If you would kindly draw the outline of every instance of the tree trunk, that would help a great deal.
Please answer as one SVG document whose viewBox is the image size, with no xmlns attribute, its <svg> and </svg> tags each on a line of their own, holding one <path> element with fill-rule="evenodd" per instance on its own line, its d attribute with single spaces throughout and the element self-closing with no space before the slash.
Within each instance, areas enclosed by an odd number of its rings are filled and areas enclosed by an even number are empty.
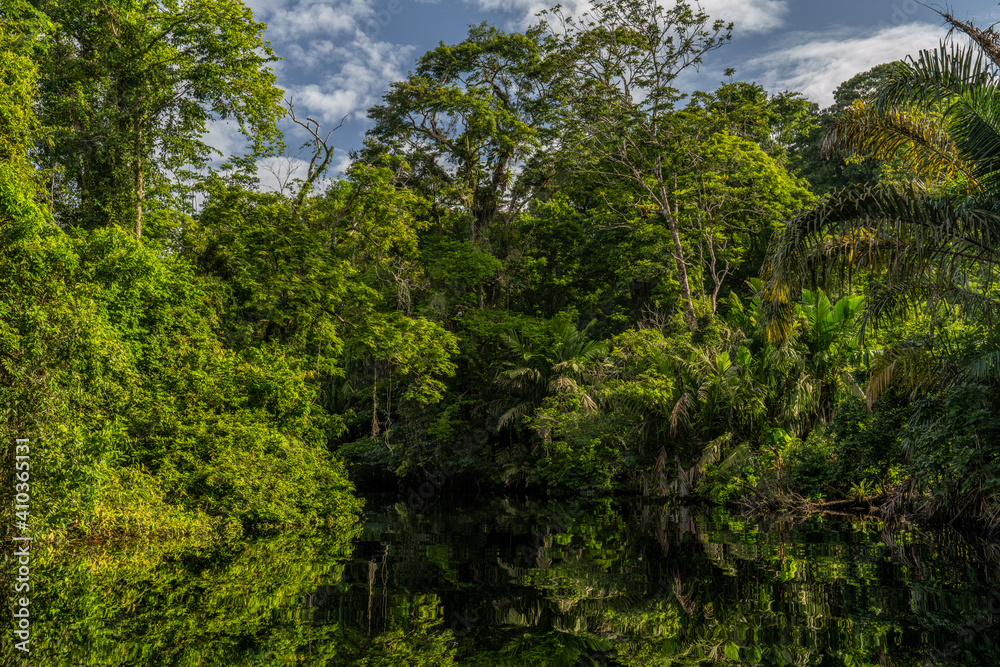
<svg viewBox="0 0 1000 667">
<path fill-rule="evenodd" d="M 686 264 L 684 260 L 683 247 L 676 218 L 668 208 L 662 207 L 661 212 L 665 219 L 674 244 L 674 256 L 677 268 L 680 288 L 685 307 L 685 320 L 689 327 L 690 331 L 694 332 L 697 328 L 697 324 L 693 306 L 693 302 L 688 279 Z"/>
<path fill-rule="evenodd" d="M 137 200 L 135 233 L 137 237 L 141 239 L 142 234 L 144 186 L 142 158 L 141 152 L 142 148 L 142 129 L 138 129 L 135 149 L 136 179 L 136 196 Z"/>
</svg>

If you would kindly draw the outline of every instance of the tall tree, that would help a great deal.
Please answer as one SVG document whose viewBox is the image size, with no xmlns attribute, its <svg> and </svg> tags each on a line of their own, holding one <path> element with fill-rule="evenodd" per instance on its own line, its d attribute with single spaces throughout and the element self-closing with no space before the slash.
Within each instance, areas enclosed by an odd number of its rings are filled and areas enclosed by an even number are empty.
<svg viewBox="0 0 1000 667">
<path fill-rule="evenodd" d="M 723 85 L 711 94 L 695 93 L 694 102 L 725 118 L 730 133 L 754 141 L 769 155 L 782 164 L 787 164 L 789 156 L 797 150 L 817 125 L 816 104 L 805 99 L 801 94 L 787 91 L 769 96 L 766 90 L 759 84 L 735 81 Z M 729 69 L 728 74 L 735 74 L 735 70 Z"/>
<path fill-rule="evenodd" d="M 38 123 L 32 105 L 36 90 L 38 72 L 34 61 L 35 45 L 39 36 L 51 27 L 44 19 L 26 10 L 26 6 L 12 0 L 0 0 L 0 83 L 0 164 L 11 164 L 24 163 L 30 144 L 34 140 Z M 15 27 L 12 20 L 14 15 L 21 15 L 21 24 Z"/>
<path fill-rule="evenodd" d="M 471 28 L 466 40 L 454 46 L 441 45 L 419 59 L 416 70 L 406 80 L 392 84 L 382 103 L 368 111 L 375 124 L 368 137 L 377 147 L 375 152 L 386 148 L 404 155 L 414 168 L 414 186 L 429 191 L 434 200 L 435 214 L 442 208 L 457 207 L 469 216 L 468 237 L 473 243 L 482 244 L 490 227 L 497 222 L 509 225 L 530 199 L 545 176 L 534 169 L 559 139 L 555 121 L 561 107 L 556 91 L 555 70 L 540 29 L 536 27 L 523 34 L 511 34 L 484 24 Z"/>
<path fill-rule="evenodd" d="M 813 199 L 809 191 L 759 146 L 750 140 L 724 132 L 719 132 L 691 147 L 702 156 L 702 161 L 680 180 L 674 195 L 678 201 L 677 216 L 687 245 L 698 259 L 691 273 L 692 282 L 700 282 L 706 304 L 713 314 L 717 311 L 719 297 L 728 278 L 738 278 L 729 282 L 740 284 L 758 273 L 764 260 L 768 243 L 778 220 L 783 220 L 806 207 Z"/>
<path fill-rule="evenodd" d="M 677 178 L 698 166 L 702 157 L 687 148 L 694 132 L 707 130 L 672 112 L 683 96 L 674 84 L 683 71 L 698 67 L 705 54 L 725 44 L 730 38 L 732 24 L 711 20 L 707 12 L 695 10 L 682 0 L 667 10 L 655 0 L 626 0 L 613 3 L 596 3 L 591 12 L 578 20 L 564 16 L 559 8 L 552 12 L 551 34 L 565 45 L 565 78 L 573 84 L 570 96 L 574 122 L 587 139 L 579 148 L 580 166 L 611 181 L 625 180 L 636 190 L 639 204 L 653 208 L 669 230 L 673 244 L 673 256 L 689 328 L 696 329 L 696 320 L 678 214 Z"/>
<path fill-rule="evenodd" d="M 265 66 L 276 58 L 262 36 L 264 26 L 240 0 L 39 0 L 34 4 L 55 23 L 47 56 L 43 59 L 39 112 L 51 135 L 38 146 L 42 166 L 51 170 L 56 214 L 65 223 L 90 227 L 113 224 L 142 233 L 144 203 L 151 187 L 165 187 L 170 174 L 183 173 L 185 167 L 204 165 L 212 151 L 203 139 L 208 120 L 235 119 L 254 151 L 262 151 L 268 143 L 281 141 L 276 122 L 283 114 L 273 72 Z"/>
</svg>

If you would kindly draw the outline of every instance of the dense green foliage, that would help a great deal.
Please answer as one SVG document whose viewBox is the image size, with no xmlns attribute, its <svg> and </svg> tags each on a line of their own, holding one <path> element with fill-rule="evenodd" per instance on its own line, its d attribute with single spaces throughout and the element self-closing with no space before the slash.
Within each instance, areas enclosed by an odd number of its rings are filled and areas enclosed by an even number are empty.
<svg viewBox="0 0 1000 667">
<path fill-rule="evenodd" d="M 23 65 L 16 87 L 5 88 L 4 163 L 0 165 L 0 223 L 2 227 L 0 348 L 6 470 L 12 471 L 14 438 L 31 440 L 30 477 L 32 523 L 52 535 L 67 531 L 94 535 L 223 533 L 328 520 L 347 526 L 360 509 L 343 466 L 325 447 L 324 418 L 313 407 L 312 365 L 275 345 L 228 346 L 219 329 L 226 312 L 225 292 L 166 239 L 141 241 L 133 227 L 59 224 L 33 180 L 35 174 L 27 158 L 31 137 L 48 130 L 44 115 L 34 126 L 24 110 L 32 108 L 33 70 L 18 53 L 31 54 L 32 42 L 46 40 L 44 15 L 18 23 L 9 20 L 15 8 L 5 6 L 3 64 Z M 176 213 L 174 236 L 183 234 L 191 219 Z"/>
<path fill-rule="evenodd" d="M 257 153 L 280 138 L 275 122 L 282 114 L 279 89 L 274 86 L 274 73 L 264 65 L 276 59 L 262 36 L 264 25 L 253 20 L 250 10 L 238 0 L 170 0 L 154 2 L 80 0 L 71 2 L 46 0 L 32 4 L 52 22 L 37 57 L 41 60 L 37 110 L 46 130 L 45 141 L 38 143 L 38 163 L 47 172 L 49 193 L 57 219 L 66 226 L 90 228 L 111 224 L 143 234 L 144 210 L 183 207 L 189 197 L 184 182 L 192 169 L 206 165 L 212 150 L 202 141 L 208 119 L 234 119 Z"/>
<path fill-rule="evenodd" d="M 768 282 L 764 290 L 772 337 L 779 341 L 790 335 L 793 291 L 820 270 L 826 283 L 836 271 L 860 275 L 867 286 L 860 332 L 880 337 L 884 345 L 868 370 L 867 396 L 870 406 L 887 390 L 907 391 L 911 401 L 900 440 L 905 482 L 897 488 L 894 502 L 918 497 L 924 511 L 954 517 L 963 514 L 987 518 L 994 527 L 1000 517 L 1000 497 L 996 477 L 1000 451 L 995 444 L 998 366 L 995 327 L 998 223 L 996 154 L 1000 147 L 1000 102 L 995 89 L 1000 58 L 995 35 L 945 15 L 946 20 L 971 38 L 969 45 L 946 45 L 890 67 L 868 101 L 858 100 L 838 118 L 826 139 L 831 146 L 900 164 L 872 187 L 853 185 L 834 192 L 813 209 L 791 220 L 778 237 L 767 267 Z M 896 457 L 886 452 L 884 462 Z"/>
<path fill-rule="evenodd" d="M 316 160 L 295 187 L 268 194 L 256 187 L 254 160 L 282 142 L 275 125 L 281 114 L 262 25 L 237 1 L 24 3 L 3 1 L 0 134 L 0 372 L 5 439 L 31 436 L 34 509 L 50 531 L 195 533 L 350 520 L 358 510 L 351 483 L 439 486 L 453 479 L 587 497 L 623 492 L 757 504 L 780 498 L 887 500 L 886 506 L 997 521 L 1000 509 L 995 312 L 997 103 L 991 34 L 954 21 L 975 43 L 876 68 L 840 86 L 834 107 L 821 113 L 799 95 L 732 80 L 709 92 L 683 95 L 675 81 L 728 41 L 731 27 L 680 1 L 668 8 L 650 0 L 597 3 L 587 20 L 554 10 L 522 34 L 476 25 L 463 43 L 433 49 L 369 111 L 374 125 L 343 179 L 319 187 L 333 148 L 309 119 Z M 237 119 L 248 140 L 246 153 L 210 170 L 206 122 Z"/>
<path fill-rule="evenodd" d="M 732 27 L 681 0 L 597 2 L 587 17 L 568 17 L 558 6 L 522 33 L 475 25 L 461 43 L 432 49 L 368 111 L 373 125 L 342 179 L 325 178 L 334 148 L 315 120 L 290 117 L 311 135 L 309 172 L 272 193 L 259 186 L 256 161 L 282 148 L 280 98 L 262 25 L 240 0 L 0 0 L 0 436 L 4 441 L 0 501 L 11 507 L 15 478 L 31 489 L 33 657 L 45 664 L 200 665 L 410 665 L 996 664 L 994 624 L 996 553 L 940 535 L 917 537 L 901 515 L 970 523 L 992 535 L 1000 528 L 1000 334 L 997 329 L 1000 252 L 1000 37 L 945 15 L 970 41 L 874 68 L 840 85 L 829 109 L 734 78 L 687 96 L 677 87 L 711 51 L 723 51 Z M 462 545 L 443 543 L 436 509 L 449 491 L 527 490 L 547 507 L 494 503 L 495 541 L 482 517 L 449 516 Z M 766 530 L 735 519 L 710 524 L 690 513 L 697 503 L 813 514 Z M 214 166 L 205 127 L 232 118 L 248 139 L 244 152 Z M 361 540 L 359 493 L 396 491 L 402 502 L 370 522 Z M 823 513 L 882 511 L 830 537 Z M 15 439 L 30 440 L 30 468 L 15 456 Z M 628 496 L 645 496 L 631 519 L 618 512 Z"/>
<path fill-rule="evenodd" d="M 203 540 L 115 543 L 88 546 L 69 545 L 53 552 L 39 552 L 32 564 L 37 584 L 32 591 L 32 624 L 31 661 L 49 665 L 270 665 L 281 664 L 309 651 L 319 660 L 320 651 L 337 652 L 335 643 L 320 648 L 325 634 L 296 622 L 293 606 L 328 581 L 340 579 L 357 528 L 334 531 L 305 531 L 220 544 Z M 18 652 L 10 641 L 3 644 L 4 664 L 18 664 Z"/>
</svg>

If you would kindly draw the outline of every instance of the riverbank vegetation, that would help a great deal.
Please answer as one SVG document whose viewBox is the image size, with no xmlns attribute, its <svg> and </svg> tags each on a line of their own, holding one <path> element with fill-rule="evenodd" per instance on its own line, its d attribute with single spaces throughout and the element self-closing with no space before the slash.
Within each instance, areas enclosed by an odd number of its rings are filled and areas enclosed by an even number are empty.
<svg viewBox="0 0 1000 667">
<path fill-rule="evenodd" d="M 841 85 L 830 109 L 735 78 L 683 95 L 677 82 L 728 41 L 732 27 L 680 2 L 669 9 L 647 0 L 595 4 L 588 21 L 552 10 L 522 34 L 476 25 L 463 42 L 429 51 L 368 113 L 374 124 L 343 178 L 327 181 L 336 135 L 299 115 L 275 84 L 262 26 L 238 0 L 166 3 L 2 2 L 0 138 L 0 397 L 10 466 L 15 438 L 31 438 L 32 511 L 52 535 L 229 534 L 322 522 L 351 523 L 361 507 L 355 487 L 410 486 L 430 479 L 586 497 L 627 493 L 757 507 L 850 500 L 900 514 L 1000 525 L 1000 434 L 995 276 L 1000 238 L 996 201 L 1000 127 L 995 34 L 945 16 L 969 40 L 876 68 Z M 286 151 L 276 123 L 286 115 L 310 135 L 308 169 L 266 193 L 257 181 L 257 160 Z M 235 120 L 247 138 L 246 152 L 219 166 L 204 141 L 208 121 Z"/>
</svg>

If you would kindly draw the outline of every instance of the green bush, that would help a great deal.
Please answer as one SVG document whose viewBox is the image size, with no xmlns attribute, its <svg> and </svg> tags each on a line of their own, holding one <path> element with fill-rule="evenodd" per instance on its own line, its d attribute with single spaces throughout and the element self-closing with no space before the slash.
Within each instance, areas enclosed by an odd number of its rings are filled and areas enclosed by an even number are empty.
<svg viewBox="0 0 1000 667">
<path fill-rule="evenodd" d="M 834 439 L 817 428 L 806 439 L 791 438 L 782 452 L 783 466 L 786 481 L 792 490 L 806 497 L 815 499 L 825 497 L 835 492 L 837 480 L 837 463 Z"/>
<path fill-rule="evenodd" d="M 533 450 L 533 456 L 521 462 L 524 479 L 530 484 L 545 486 L 551 490 L 586 495 L 604 493 L 612 490 L 614 476 L 621 470 L 621 452 L 625 449 L 624 432 L 616 415 L 597 410 L 578 392 L 566 392 L 547 398 L 529 420 L 529 426 L 541 434 L 541 442 Z"/>
<path fill-rule="evenodd" d="M 901 434 L 902 446 L 909 459 L 908 471 L 913 475 L 919 487 L 933 495 L 934 509 L 944 509 L 950 514 L 972 508 L 970 514 L 982 512 L 990 506 L 1000 506 L 1000 415 L 988 387 L 971 384 L 956 387 L 940 395 L 919 399 L 913 406 L 914 414 Z"/>
<path fill-rule="evenodd" d="M 890 485 L 898 480 L 899 471 L 904 462 L 900 438 L 900 433 L 910 413 L 909 403 L 904 396 L 896 392 L 882 394 L 869 412 L 865 401 L 858 399 L 847 399 L 838 404 L 836 416 L 829 426 L 828 433 L 833 438 L 837 462 L 837 482 L 842 492 L 854 485 L 864 482 Z"/>
<path fill-rule="evenodd" d="M 329 457 L 312 405 L 315 391 L 297 360 L 275 347 L 249 348 L 238 354 L 226 349 L 214 330 L 219 318 L 211 288 L 179 256 L 154 252 L 124 230 L 108 227 L 71 237 L 31 200 L 30 189 L 0 172 L 0 359 L 0 410 L 8 416 L 1 430 L 6 439 L 31 439 L 32 515 L 38 528 L 115 534 L 203 532 L 207 526 L 235 521 L 245 527 L 307 523 L 328 517 L 352 522 L 359 508 L 342 465 Z"/>
</svg>

